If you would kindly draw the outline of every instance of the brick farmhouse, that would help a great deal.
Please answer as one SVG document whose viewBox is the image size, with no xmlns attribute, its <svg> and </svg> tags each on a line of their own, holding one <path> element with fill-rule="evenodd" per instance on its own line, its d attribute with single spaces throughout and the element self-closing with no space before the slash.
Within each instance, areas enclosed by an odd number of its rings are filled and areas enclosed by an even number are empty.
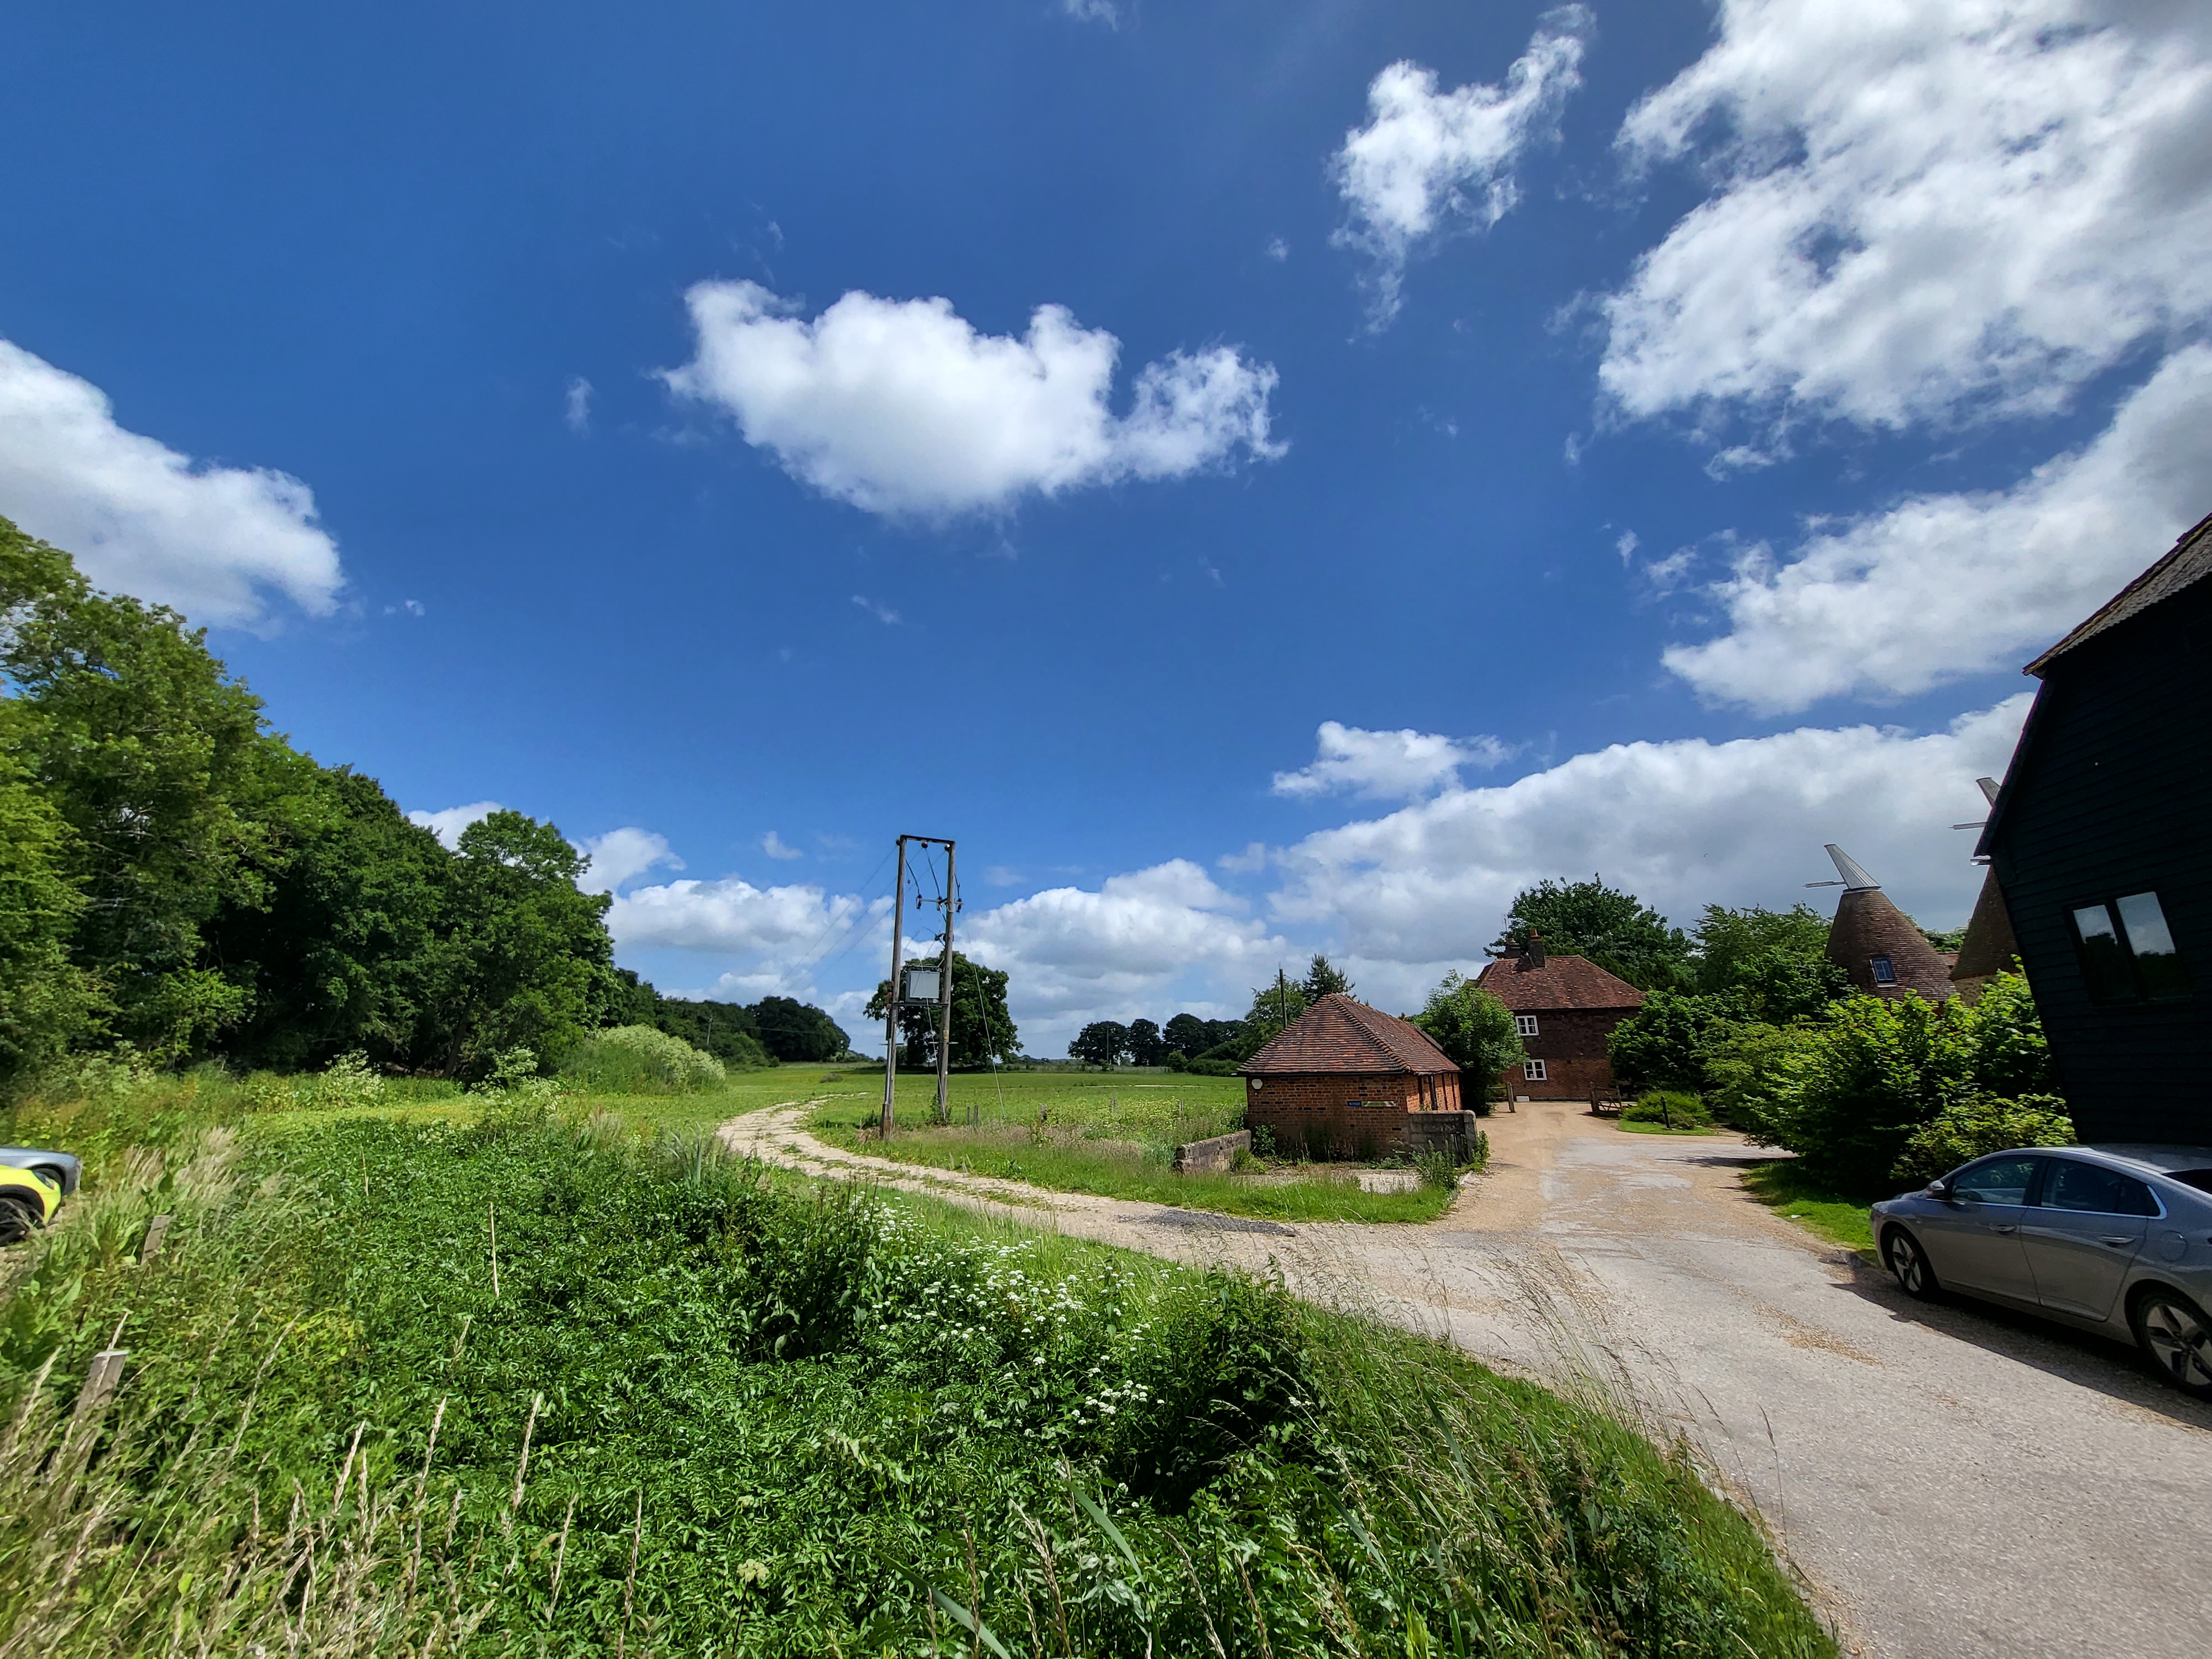
<svg viewBox="0 0 2212 1659">
<path fill-rule="evenodd" d="M 1617 1091 L 1609 1060 L 1608 1039 L 1614 1028 L 1643 1006 L 1643 993 L 1583 956 L 1547 957 L 1540 940 L 1532 940 L 1517 957 L 1492 962 L 1477 979 L 1478 988 L 1502 1000 L 1513 1013 L 1528 1061 L 1504 1080 L 1507 1098 L 1593 1100 L 1612 1097 Z"/>
<path fill-rule="evenodd" d="M 1325 996 L 1250 1058 L 1238 1071 L 1246 1082 L 1246 1127 L 1255 1133 L 1265 1129 L 1282 1155 L 1370 1159 L 1437 1148 L 1465 1157 L 1474 1117 L 1462 1104 L 1459 1069 L 1420 1029 L 1340 993 Z"/>
</svg>

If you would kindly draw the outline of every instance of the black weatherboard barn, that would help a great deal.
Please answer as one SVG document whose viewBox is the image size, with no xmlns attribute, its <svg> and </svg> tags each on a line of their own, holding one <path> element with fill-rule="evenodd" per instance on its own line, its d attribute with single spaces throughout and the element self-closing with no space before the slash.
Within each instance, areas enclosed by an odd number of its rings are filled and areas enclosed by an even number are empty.
<svg viewBox="0 0 2212 1659">
<path fill-rule="evenodd" d="M 2027 669 L 2043 682 L 1977 850 L 1990 859 L 2081 1138 L 2086 1142 L 2145 1141 L 2212 1144 L 2212 517 L 2108 604 Z"/>
</svg>

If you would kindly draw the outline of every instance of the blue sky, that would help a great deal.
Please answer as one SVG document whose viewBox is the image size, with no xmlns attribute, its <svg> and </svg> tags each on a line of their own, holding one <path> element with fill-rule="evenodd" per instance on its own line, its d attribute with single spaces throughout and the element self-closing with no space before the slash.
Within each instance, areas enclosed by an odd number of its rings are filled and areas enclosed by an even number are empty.
<svg viewBox="0 0 2212 1659">
<path fill-rule="evenodd" d="M 1236 1010 L 1278 964 L 1326 947 L 1388 1006 L 1474 962 L 1526 880 L 1602 870 L 1687 923 L 1703 902 L 1793 902 L 1840 841 L 1931 925 L 1964 919 L 1977 773 L 2001 771 L 2023 709 L 2018 666 L 2212 510 L 2212 40 L 2191 8 L 1746 0 L 1708 7 L 1027 3 L 929 8 L 388 8 L 377 14 L 18 6 L 0 24 L 14 76 L 0 133 L 14 251 L 0 277 L 0 511 L 78 553 L 96 580 L 185 607 L 297 742 L 430 814 L 494 800 L 550 819 L 596 854 L 623 958 L 670 990 L 805 994 L 848 1015 L 882 969 L 881 857 L 899 830 L 957 836 L 975 953 L 1009 969 L 1028 1046 L 1055 1053 L 1083 1018 Z"/>
</svg>

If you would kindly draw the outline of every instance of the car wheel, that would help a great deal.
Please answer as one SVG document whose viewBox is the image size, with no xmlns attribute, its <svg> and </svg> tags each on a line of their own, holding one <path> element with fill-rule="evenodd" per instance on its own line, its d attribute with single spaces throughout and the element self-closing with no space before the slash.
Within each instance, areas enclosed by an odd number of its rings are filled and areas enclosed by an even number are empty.
<svg viewBox="0 0 2212 1659">
<path fill-rule="evenodd" d="M 26 1238 L 43 1220 L 36 1209 L 26 1200 L 11 1194 L 0 1194 L 0 1245 L 14 1244 Z"/>
<path fill-rule="evenodd" d="M 1935 1297 L 1940 1288 L 1935 1273 L 1923 1249 L 1909 1232 L 1900 1227 L 1891 1229 L 1884 1237 L 1883 1256 L 1886 1263 L 1903 1290 L 1916 1299 L 1927 1300 Z"/>
<path fill-rule="evenodd" d="M 2212 1399 L 2212 1327 L 2203 1310 L 2179 1292 L 2157 1286 L 2139 1296 L 2133 1307 L 2131 1322 L 2136 1339 L 2144 1353 L 2166 1378 L 2185 1392 L 2201 1399 Z"/>
</svg>

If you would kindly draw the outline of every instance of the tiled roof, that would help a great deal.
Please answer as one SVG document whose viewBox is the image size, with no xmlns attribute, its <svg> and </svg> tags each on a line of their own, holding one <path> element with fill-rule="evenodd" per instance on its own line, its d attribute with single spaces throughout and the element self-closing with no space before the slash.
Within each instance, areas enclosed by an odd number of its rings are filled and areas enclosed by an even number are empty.
<svg viewBox="0 0 2212 1659">
<path fill-rule="evenodd" d="M 2212 516 L 2209 516 L 2184 534 L 2171 550 L 2064 638 L 2027 666 L 2026 672 L 2039 678 L 2055 659 L 2092 638 L 2171 597 L 2212 573 Z"/>
<path fill-rule="evenodd" d="M 1478 978 L 1478 988 L 1496 996 L 1515 1012 L 1633 1009 L 1643 1006 L 1644 994 L 1584 957 L 1551 956 L 1539 966 L 1527 957 L 1505 957 L 1491 963 Z"/>
<path fill-rule="evenodd" d="M 1422 1075 L 1456 1073 L 1459 1069 L 1419 1027 L 1364 1005 L 1346 994 L 1327 994 L 1238 1069 L 1241 1075 L 1413 1073 Z"/>
</svg>

